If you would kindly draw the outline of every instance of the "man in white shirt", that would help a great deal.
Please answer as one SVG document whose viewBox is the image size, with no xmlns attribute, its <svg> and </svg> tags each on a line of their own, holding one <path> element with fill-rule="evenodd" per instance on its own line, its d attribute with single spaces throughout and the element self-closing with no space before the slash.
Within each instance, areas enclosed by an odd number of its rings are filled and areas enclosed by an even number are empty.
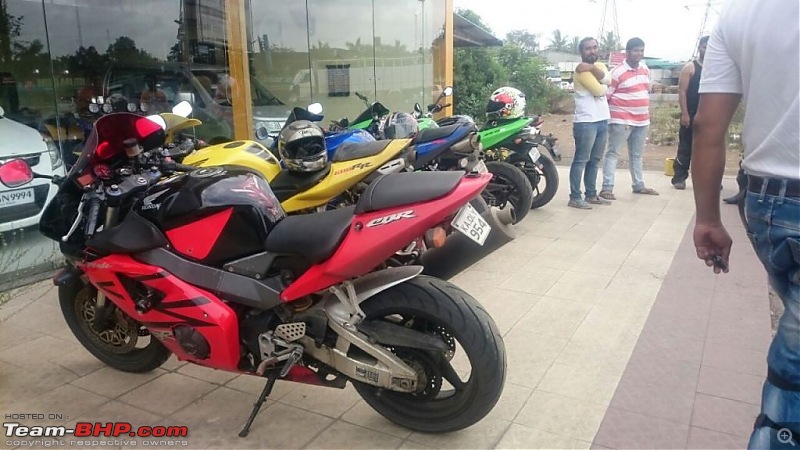
<svg viewBox="0 0 800 450">
<path fill-rule="evenodd" d="M 752 244 L 785 308 L 767 355 L 768 373 L 763 387 L 761 410 L 749 442 L 749 448 L 800 448 L 800 13 L 800 2 L 768 0 L 729 0 L 709 41 L 699 90 L 700 100 L 694 125 L 692 178 L 695 192 L 696 214 L 694 240 L 698 257 L 714 268 L 715 273 L 726 272 L 732 240 L 720 220 L 719 189 L 725 163 L 726 131 L 742 97 L 745 102 L 743 169 L 748 178 L 747 192 L 739 206 Z"/>
<path fill-rule="evenodd" d="M 575 140 L 575 151 L 570 170 L 570 194 L 568 206 L 580 209 L 592 209 L 591 204 L 608 204 L 612 203 L 597 196 L 596 184 L 598 171 L 606 146 L 610 114 L 606 94 L 607 88 L 611 80 L 609 73 L 604 64 L 598 61 L 599 46 L 595 38 L 587 37 L 582 40 L 579 45 L 582 61 L 578 66 L 573 77 L 574 85 L 575 113 L 573 123 L 573 136 Z M 585 200 L 581 194 L 581 182 L 583 178 L 585 189 Z"/>
</svg>

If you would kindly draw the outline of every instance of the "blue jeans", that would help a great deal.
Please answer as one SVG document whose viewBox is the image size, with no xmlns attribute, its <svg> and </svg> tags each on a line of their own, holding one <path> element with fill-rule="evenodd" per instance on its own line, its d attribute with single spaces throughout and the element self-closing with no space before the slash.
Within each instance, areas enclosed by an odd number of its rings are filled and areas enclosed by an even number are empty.
<svg viewBox="0 0 800 450">
<path fill-rule="evenodd" d="M 800 364 L 800 198 L 793 198 L 748 192 L 745 199 L 745 215 L 747 219 L 747 233 L 759 258 L 766 270 L 772 287 L 780 297 L 785 309 L 768 352 L 767 361 L 770 373 L 763 386 L 761 412 L 773 422 L 784 425 L 795 431 L 793 438 L 795 449 L 800 448 Z M 792 448 L 789 444 L 783 445 L 777 435 L 779 428 L 760 427 L 753 430 L 749 444 L 749 448 Z M 778 180 L 770 180 L 774 183 L 782 183 Z"/>
<path fill-rule="evenodd" d="M 615 175 L 618 163 L 619 153 L 624 143 L 627 142 L 629 158 L 629 166 L 632 179 L 632 187 L 633 191 L 638 191 L 644 188 L 645 184 L 643 178 L 643 154 L 649 127 L 650 126 L 631 126 L 619 124 L 609 124 L 609 136 L 608 149 L 605 155 L 603 174 L 603 182 L 602 191 L 613 192 Z"/>
<path fill-rule="evenodd" d="M 585 189 L 585 195 L 589 197 L 597 195 L 597 176 L 601 159 L 605 150 L 608 132 L 608 125 L 607 120 L 595 122 L 577 122 L 573 124 L 573 135 L 575 142 L 575 152 L 570 171 L 570 199 L 581 199 L 581 178 L 583 178 Z"/>
</svg>

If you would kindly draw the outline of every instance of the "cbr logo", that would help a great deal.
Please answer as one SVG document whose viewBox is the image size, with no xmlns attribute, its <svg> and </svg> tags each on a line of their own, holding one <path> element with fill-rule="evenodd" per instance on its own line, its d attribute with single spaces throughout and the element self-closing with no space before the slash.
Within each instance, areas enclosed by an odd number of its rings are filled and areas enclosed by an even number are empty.
<svg viewBox="0 0 800 450">
<path fill-rule="evenodd" d="M 366 224 L 366 227 L 374 227 L 388 224 L 397 221 L 404 219 L 408 219 L 416 217 L 413 210 L 409 210 L 403 212 L 397 213 L 390 215 L 374 219 Z"/>
<path fill-rule="evenodd" d="M 362 163 L 358 163 L 352 166 L 342 169 L 338 170 L 333 174 L 336 175 L 341 174 L 353 171 L 359 169 L 363 169 L 372 166 L 372 163 L 368 162 L 364 162 Z"/>
<path fill-rule="evenodd" d="M 153 194 L 148 196 L 143 199 L 143 205 L 141 206 L 141 210 L 147 210 L 156 209 L 156 210 L 160 209 L 161 204 L 153 204 L 152 202 L 165 193 L 170 189 L 166 189 Z"/>
</svg>

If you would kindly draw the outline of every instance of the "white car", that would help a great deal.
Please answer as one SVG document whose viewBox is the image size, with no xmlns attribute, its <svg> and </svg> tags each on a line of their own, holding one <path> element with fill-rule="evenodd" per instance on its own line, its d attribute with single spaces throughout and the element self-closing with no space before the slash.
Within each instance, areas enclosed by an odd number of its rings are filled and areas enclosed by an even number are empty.
<svg viewBox="0 0 800 450">
<path fill-rule="evenodd" d="M 3 109 L 0 107 L 0 164 L 13 159 L 24 159 L 34 172 L 43 175 L 65 175 L 65 168 L 58 149 L 52 140 L 44 137 L 35 129 L 5 117 Z M 12 189 L 0 184 L 0 233 L 37 226 L 44 208 L 57 193 L 57 186 L 47 179 L 37 178 L 26 185 Z"/>
</svg>

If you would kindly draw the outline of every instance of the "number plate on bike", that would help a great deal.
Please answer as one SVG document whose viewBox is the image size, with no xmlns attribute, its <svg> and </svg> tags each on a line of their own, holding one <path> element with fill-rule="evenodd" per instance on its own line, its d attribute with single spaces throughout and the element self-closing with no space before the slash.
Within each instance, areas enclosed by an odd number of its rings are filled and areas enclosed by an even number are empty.
<svg viewBox="0 0 800 450">
<path fill-rule="evenodd" d="M 529 149 L 529 155 L 532 161 L 533 162 L 537 162 L 541 155 L 537 148 L 536 147 Z"/>
<path fill-rule="evenodd" d="M 477 210 L 468 203 L 461 209 L 451 223 L 454 228 L 478 244 L 482 246 L 486 240 L 491 231 L 491 227 L 480 215 Z"/>
</svg>

